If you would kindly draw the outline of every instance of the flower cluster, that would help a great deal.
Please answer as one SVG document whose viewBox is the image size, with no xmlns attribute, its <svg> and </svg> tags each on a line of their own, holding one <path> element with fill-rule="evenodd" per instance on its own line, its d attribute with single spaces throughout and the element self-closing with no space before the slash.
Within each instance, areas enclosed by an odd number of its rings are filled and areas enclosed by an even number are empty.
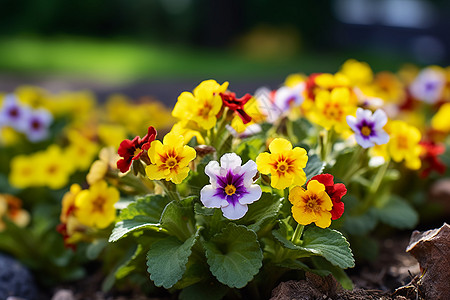
<svg viewBox="0 0 450 300">
<path fill-rule="evenodd" d="M 0 128 L 9 127 L 21 133 L 25 134 L 29 141 L 34 142 L 38 142 L 46 139 L 49 134 L 49 128 L 53 121 L 53 117 L 48 110 L 43 108 L 35 109 L 23 103 L 13 94 L 7 94 L 2 101 L 2 105 L 0 108 Z"/>
<path fill-rule="evenodd" d="M 2 101 L 2 145 L 18 148 L 17 154 L 5 156 L 8 175 L 7 194 L 0 195 L 0 223 L 4 216 L 19 226 L 26 226 L 30 218 L 14 195 L 19 195 L 27 208 L 39 205 L 20 196 L 39 190 L 37 203 L 63 195 L 58 228 L 67 246 L 78 252 L 77 244 L 88 244 L 87 256 L 105 260 L 105 270 L 116 273 L 116 280 L 124 278 L 149 285 L 147 272 L 154 285 L 175 293 L 180 290 L 182 299 L 218 286 L 218 296 L 225 296 L 229 287 L 238 297 L 245 298 L 250 291 L 264 298 L 269 297 L 273 282 L 297 272 L 334 273 L 348 289 L 350 281 L 342 270 L 355 266 L 348 239 L 357 253 L 361 243 L 351 243 L 356 239 L 370 239 L 369 234 L 380 223 L 401 229 L 414 227 L 418 220 L 417 202 L 409 201 L 420 192 L 426 191 L 437 174 L 448 177 L 447 161 L 441 157 L 448 152 L 450 100 L 450 70 L 434 66 L 421 69 L 405 69 L 397 74 L 389 72 L 374 73 L 368 64 L 348 59 L 336 73 L 291 74 L 278 89 L 260 88 L 253 94 L 246 93 L 239 97 L 229 88 L 229 84 L 206 79 L 191 91 L 181 92 L 171 113 L 159 103 L 148 101 L 130 102 L 126 97 L 114 95 L 97 109 L 92 93 L 84 92 L 51 95 L 40 89 L 22 88 Z M 59 137 L 48 143 L 35 143 L 33 149 L 25 149 L 7 129 L 11 128 L 28 136 L 34 134 L 13 117 L 29 115 L 38 107 L 45 108 L 63 129 L 46 125 L 47 135 Z M 39 209 L 31 223 L 46 219 L 39 214 L 56 205 L 52 202 Z M 7 233 L 9 221 L 0 224 L 0 229 Z M 109 263 L 119 257 L 123 264 Z"/>
</svg>

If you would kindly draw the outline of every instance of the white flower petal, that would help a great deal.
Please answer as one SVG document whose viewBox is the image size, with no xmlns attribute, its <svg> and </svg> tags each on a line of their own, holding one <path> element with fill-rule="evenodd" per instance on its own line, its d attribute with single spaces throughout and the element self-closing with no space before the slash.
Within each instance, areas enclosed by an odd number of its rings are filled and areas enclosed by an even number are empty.
<svg viewBox="0 0 450 300">
<path fill-rule="evenodd" d="M 257 172 L 257 167 L 256 163 L 252 160 L 249 160 L 248 162 L 243 165 L 239 173 L 244 175 L 244 186 L 248 187 L 249 186 L 253 183 L 253 179 Z"/>
<path fill-rule="evenodd" d="M 378 109 L 374 112 L 373 117 L 373 118 L 375 122 L 375 128 L 381 128 L 385 126 L 387 122 L 387 117 L 386 113 L 382 110 L 380 109 Z"/>
<path fill-rule="evenodd" d="M 358 106 L 356 113 L 356 119 L 360 120 L 364 118 L 364 109 L 363 109 L 359 107 Z"/>
<path fill-rule="evenodd" d="M 210 208 L 220 208 L 221 206 L 222 199 L 219 197 L 214 195 L 216 191 L 211 185 L 205 185 L 200 192 L 200 199 L 204 206 Z"/>
<path fill-rule="evenodd" d="M 226 153 L 221 157 L 220 162 L 221 167 L 227 169 L 233 169 L 238 166 L 241 166 L 242 162 L 241 158 L 236 154 L 234 153 Z"/>
<path fill-rule="evenodd" d="M 362 147 L 366 149 L 367 148 L 374 146 L 374 143 L 369 140 L 370 139 L 365 139 L 359 134 L 355 134 L 355 138 L 358 144 Z"/>
<path fill-rule="evenodd" d="M 222 211 L 225 218 L 232 220 L 236 220 L 241 218 L 245 215 L 248 210 L 248 209 L 247 205 L 242 205 L 238 203 L 235 204 L 237 205 L 229 205 L 225 207 L 222 207 Z"/>
<path fill-rule="evenodd" d="M 248 194 L 246 194 L 241 198 L 239 199 L 239 203 L 242 204 L 250 204 L 260 199 L 262 192 L 261 187 L 258 185 L 251 185 L 251 186 L 247 188 L 247 190 Z"/>
<path fill-rule="evenodd" d="M 210 183 L 215 185 L 217 181 L 217 177 L 216 176 L 220 175 L 220 167 L 218 162 L 216 161 L 210 161 L 205 168 L 205 172 L 210 178 Z"/>
<path fill-rule="evenodd" d="M 354 116 L 348 115 L 346 118 L 347 123 L 351 129 L 355 132 L 359 132 L 359 130 L 356 126 L 357 119 Z"/>
<path fill-rule="evenodd" d="M 371 139 L 375 144 L 380 145 L 385 144 L 389 141 L 390 137 L 384 130 L 379 130 L 376 132 L 376 136 Z"/>
</svg>

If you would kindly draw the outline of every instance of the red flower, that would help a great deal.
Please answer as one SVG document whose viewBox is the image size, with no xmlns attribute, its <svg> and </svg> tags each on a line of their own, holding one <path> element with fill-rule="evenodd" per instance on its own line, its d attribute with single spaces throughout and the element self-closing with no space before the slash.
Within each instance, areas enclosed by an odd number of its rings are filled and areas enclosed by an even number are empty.
<svg viewBox="0 0 450 300">
<path fill-rule="evenodd" d="M 419 175 L 423 178 L 428 177 L 430 173 L 434 170 L 440 174 L 444 173 L 446 169 L 446 165 L 437 157 L 445 152 L 445 148 L 443 145 L 439 145 L 431 141 L 423 141 L 419 143 L 422 146 L 423 150 L 421 157 L 424 167 Z"/>
<path fill-rule="evenodd" d="M 307 78 L 306 82 L 306 86 L 305 88 L 307 95 L 308 98 L 314 100 L 315 98 L 315 90 L 317 86 L 316 79 L 316 77 L 322 74 L 323 73 L 313 73 Z"/>
<path fill-rule="evenodd" d="M 148 129 L 148 133 L 141 139 L 138 135 L 131 141 L 127 139 L 122 141 L 119 147 L 118 152 L 119 156 L 124 157 L 117 161 L 117 166 L 119 170 L 123 173 L 127 172 L 129 169 L 133 160 L 139 159 L 143 153 L 149 149 L 151 142 L 155 140 L 157 133 L 155 129 L 151 125 Z"/>
<path fill-rule="evenodd" d="M 251 117 L 244 111 L 244 105 L 253 97 L 249 94 L 245 94 L 242 98 L 237 99 L 235 93 L 229 92 L 223 92 L 225 93 L 220 93 L 220 95 L 222 99 L 224 105 L 231 109 L 231 110 L 236 112 L 243 121 L 244 125 L 245 124 L 251 121 Z"/>
<path fill-rule="evenodd" d="M 344 203 L 340 200 L 347 192 L 345 185 L 341 183 L 334 183 L 334 179 L 333 175 L 329 174 L 321 174 L 315 176 L 310 179 L 312 180 L 316 180 L 324 185 L 325 185 L 325 190 L 331 199 L 333 204 L 332 210 L 330 212 L 332 216 L 332 220 L 335 220 L 341 217 L 344 211 Z"/>
</svg>

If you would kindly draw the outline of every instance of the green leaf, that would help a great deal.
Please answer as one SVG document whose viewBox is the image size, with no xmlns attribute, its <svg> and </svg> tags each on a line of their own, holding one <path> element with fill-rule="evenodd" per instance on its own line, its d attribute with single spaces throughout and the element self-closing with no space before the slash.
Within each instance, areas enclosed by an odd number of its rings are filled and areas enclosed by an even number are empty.
<svg viewBox="0 0 450 300">
<path fill-rule="evenodd" d="M 343 230 L 351 235 L 362 235 L 366 234 L 375 228 L 378 221 L 377 215 L 374 208 L 370 208 L 366 213 L 360 215 L 356 215 L 346 214 L 343 226 Z"/>
<path fill-rule="evenodd" d="M 258 155 L 262 152 L 265 146 L 264 139 L 254 136 L 256 137 L 251 137 L 243 140 L 242 143 L 240 143 L 235 152 L 240 156 L 243 162 L 247 162 L 249 160 L 255 160 Z"/>
<path fill-rule="evenodd" d="M 89 244 L 86 250 L 86 257 L 91 260 L 93 260 L 97 259 L 100 254 L 105 247 L 107 246 L 108 242 L 106 239 L 98 239 L 93 242 Z"/>
<path fill-rule="evenodd" d="M 302 246 L 305 250 L 322 256 L 334 265 L 344 269 L 346 268 L 353 267 L 355 262 L 349 244 L 345 238 L 340 232 L 327 228 L 323 229 L 318 227 L 309 226 L 305 231 L 302 238 Z"/>
<path fill-rule="evenodd" d="M 225 296 L 229 289 L 228 287 L 223 285 L 216 281 L 201 282 L 187 287 L 183 289 L 179 296 L 179 300 L 220 300 Z"/>
<path fill-rule="evenodd" d="M 148 223 L 145 221 L 149 220 L 144 216 L 137 216 L 130 220 L 125 220 L 117 222 L 109 238 L 109 242 L 115 242 L 124 237 L 130 233 L 134 231 L 139 230 L 149 229 L 158 231 L 162 230 L 159 223 Z"/>
<path fill-rule="evenodd" d="M 190 197 L 180 201 L 175 200 L 169 203 L 165 208 L 162 214 L 160 223 L 163 228 L 170 234 L 176 236 L 179 240 L 183 241 L 189 238 L 195 230 L 195 222 L 193 206 L 192 201 L 195 197 Z"/>
<path fill-rule="evenodd" d="M 137 198 L 135 202 L 130 203 L 127 207 L 122 210 L 119 215 L 119 220 L 128 220 L 132 219 L 137 216 L 145 216 L 149 223 L 158 223 L 160 219 L 161 214 L 165 207 L 170 201 L 168 197 L 160 195 L 149 195 L 139 198 Z"/>
<path fill-rule="evenodd" d="M 309 272 L 322 276 L 326 276 L 330 274 L 330 272 L 326 270 L 322 270 L 312 269 L 310 267 L 298 260 L 288 259 L 276 264 L 281 267 L 297 270 L 300 270 Z"/>
<path fill-rule="evenodd" d="M 148 195 L 142 198 L 138 198 L 136 201 L 131 203 L 121 211 L 118 218 L 120 222 L 117 222 L 109 239 L 109 242 L 115 242 L 124 237 L 133 231 L 146 229 L 157 230 L 161 229 L 159 222 L 162 213 L 169 200 L 167 197 L 159 195 Z"/>
<path fill-rule="evenodd" d="M 191 249 L 195 243 L 199 235 L 199 230 L 196 234 L 187 239 L 186 241 L 182 242 L 175 237 L 171 236 L 155 242 L 150 248 L 147 255 L 147 261 L 148 271 L 150 274 L 150 279 L 154 282 L 156 286 L 162 286 L 167 289 L 176 284 L 182 277 L 186 269 L 186 265 L 190 256 L 192 251 Z"/>
<path fill-rule="evenodd" d="M 307 178 L 306 181 L 308 181 L 313 177 L 322 173 L 324 169 L 325 165 L 325 163 L 321 161 L 319 157 L 315 154 L 308 156 L 308 161 L 304 170 Z"/>
<path fill-rule="evenodd" d="M 261 198 L 252 204 L 248 205 L 248 211 L 244 217 L 238 221 L 238 224 L 247 225 L 249 229 L 257 232 L 265 222 L 271 219 L 275 219 L 282 205 L 282 200 L 279 196 L 274 194 L 262 193 Z"/>
<path fill-rule="evenodd" d="M 413 209 L 411 205 L 399 196 L 393 195 L 383 206 L 376 209 L 376 212 L 379 219 L 384 223 L 400 229 L 407 229 L 414 228 L 418 222 L 419 217 L 417 212 Z"/>
<path fill-rule="evenodd" d="M 341 268 L 348 268 L 354 266 L 354 259 L 349 244 L 343 235 L 338 231 L 327 228 L 323 229 L 315 226 L 309 226 L 303 234 L 301 245 L 295 244 L 288 240 L 282 229 L 274 230 L 272 232 L 274 236 L 286 249 L 297 250 L 296 258 L 307 257 L 318 255 L 323 257 L 333 264 Z"/>
<path fill-rule="evenodd" d="M 199 203 L 195 203 L 194 205 L 194 209 L 195 213 L 196 214 L 204 216 L 213 216 L 215 211 L 215 208 L 208 208 Z"/>
<path fill-rule="evenodd" d="M 255 232 L 248 229 L 245 226 L 229 223 L 223 231 L 215 236 L 209 241 L 203 243 L 206 251 L 207 262 L 213 275 L 222 283 L 230 287 L 241 288 L 245 286 L 259 271 L 262 265 L 263 254 L 256 236 Z"/>
</svg>

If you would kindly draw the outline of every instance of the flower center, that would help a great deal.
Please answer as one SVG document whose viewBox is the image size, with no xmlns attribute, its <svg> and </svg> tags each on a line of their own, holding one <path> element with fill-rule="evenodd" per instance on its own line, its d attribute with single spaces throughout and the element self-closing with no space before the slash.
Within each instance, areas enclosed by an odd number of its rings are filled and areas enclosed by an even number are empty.
<svg viewBox="0 0 450 300">
<path fill-rule="evenodd" d="M 136 148 L 136 150 L 134 152 L 133 156 L 135 157 L 141 153 L 142 149 L 138 148 Z"/>
<path fill-rule="evenodd" d="M 236 187 L 234 185 L 230 184 L 228 184 L 224 189 L 225 193 L 229 196 L 233 195 L 236 191 Z"/>
<path fill-rule="evenodd" d="M 96 197 L 92 203 L 92 211 L 95 212 L 103 212 L 103 207 L 106 201 L 106 199 L 102 196 L 98 196 L 97 199 Z"/>
<path fill-rule="evenodd" d="M 177 164 L 177 160 L 175 158 L 171 157 L 172 158 L 168 158 L 166 162 L 167 167 L 172 168 Z"/>
<path fill-rule="evenodd" d="M 14 118 L 18 117 L 19 116 L 19 112 L 18 108 L 14 107 L 13 108 L 9 110 L 9 115 Z"/>
<path fill-rule="evenodd" d="M 402 149 L 407 149 L 408 147 L 408 140 L 406 136 L 400 135 L 398 138 L 398 147 Z"/>
<path fill-rule="evenodd" d="M 321 210 L 320 203 L 321 201 L 314 196 L 308 196 L 303 199 L 305 203 L 305 208 L 309 211 L 313 211 L 317 212 Z"/>
<path fill-rule="evenodd" d="M 367 126 L 363 126 L 361 129 L 361 134 L 365 136 L 370 136 L 371 132 L 371 129 Z"/>
<path fill-rule="evenodd" d="M 288 167 L 287 163 L 283 161 L 282 162 L 278 162 L 277 169 L 278 172 L 285 173 L 287 171 Z"/>
</svg>

